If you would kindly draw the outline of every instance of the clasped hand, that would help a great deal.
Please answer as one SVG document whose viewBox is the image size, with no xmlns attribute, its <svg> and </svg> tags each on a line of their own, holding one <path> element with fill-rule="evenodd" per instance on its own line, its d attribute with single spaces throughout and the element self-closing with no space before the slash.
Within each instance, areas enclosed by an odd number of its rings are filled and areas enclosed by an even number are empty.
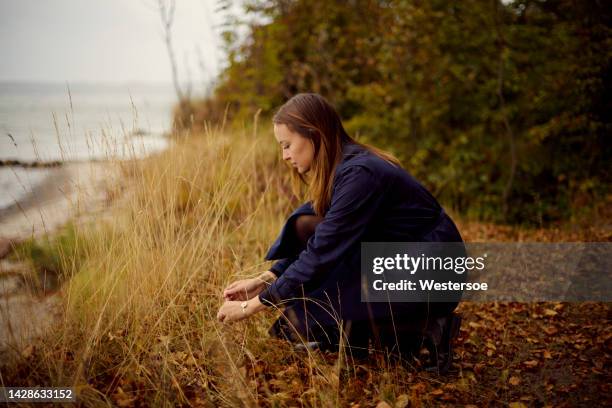
<svg viewBox="0 0 612 408">
<path fill-rule="evenodd" d="M 233 282 L 224 289 L 223 294 L 225 300 L 236 301 L 241 301 L 248 300 L 259 294 L 265 286 L 265 282 L 258 278 L 251 278 L 249 279 L 244 279 Z"/>
<path fill-rule="evenodd" d="M 249 301 L 246 308 L 241 307 L 242 302 L 252 299 L 264 289 L 265 283 L 261 278 L 252 278 L 250 279 L 244 279 L 233 282 L 224 289 L 223 294 L 225 301 L 217 313 L 217 318 L 220 322 L 229 323 L 241 320 L 255 313 L 260 310 L 261 303 L 258 301 Z"/>
</svg>

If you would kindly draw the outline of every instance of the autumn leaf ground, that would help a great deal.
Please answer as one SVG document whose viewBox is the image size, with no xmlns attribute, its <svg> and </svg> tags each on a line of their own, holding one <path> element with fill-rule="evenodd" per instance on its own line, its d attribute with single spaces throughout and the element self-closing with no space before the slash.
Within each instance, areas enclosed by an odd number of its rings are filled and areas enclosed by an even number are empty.
<svg viewBox="0 0 612 408">
<path fill-rule="evenodd" d="M 71 226 L 70 234 L 27 245 L 36 246 L 37 252 L 15 250 L 16 255 L 61 254 L 55 267 L 64 280 L 62 315 L 53 331 L 38 341 L 5 354 L 0 379 L 5 386 L 75 386 L 81 406 L 348 406 L 359 407 L 456 406 L 610 406 L 610 349 L 612 338 L 609 303 L 462 303 L 459 307 L 463 322 L 451 371 L 444 377 L 422 371 L 417 359 L 399 366 L 381 353 L 373 353 L 368 361 L 354 361 L 344 353 L 296 353 L 288 343 L 269 338 L 267 331 L 277 314 L 272 311 L 227 327 L 214 320 L 222 288 L 233 279 L 257 274 L 269 266 L 261 260 L 295 201 L 269 135 L 261 136 L 251 128 L 228 135 L 215 130 L 184 142 L 158 156 L 146 160 L 120 164 L 124 178 L 108 192 L 109 208 L 92 222 Z M 466 241 L 509 241 L 542 242 L 611 241 L 610 218 L 604 211 L 598 217 L 546 228 L 530 229 L 456 219 Z M 40 259 L 29 259 L 35 267 L 42 267 Z"/>
</svg>

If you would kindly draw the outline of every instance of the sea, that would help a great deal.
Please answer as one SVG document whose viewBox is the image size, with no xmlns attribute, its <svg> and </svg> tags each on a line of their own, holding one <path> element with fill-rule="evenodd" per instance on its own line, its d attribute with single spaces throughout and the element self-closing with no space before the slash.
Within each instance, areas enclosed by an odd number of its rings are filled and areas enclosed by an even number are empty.
<svg viewBox="0 0 612 408">
<path fill-rule="evenodd" d="M 167 136 L 172 124 L 172 111 L 177 99 L 171 84 L 123 83 L 108 84 L 79 83 L 0 82 L 0 162 L 15 161 L 26 163 L 68 162 L 112 159 L 117 160 L 142 157 L 166 149 L 170 142 Z M 17 165 L 2 165 L 0 169 L 0 211 L 14 205 L 30 193 L 51 174 L 48 168 Z"/>
</svg>

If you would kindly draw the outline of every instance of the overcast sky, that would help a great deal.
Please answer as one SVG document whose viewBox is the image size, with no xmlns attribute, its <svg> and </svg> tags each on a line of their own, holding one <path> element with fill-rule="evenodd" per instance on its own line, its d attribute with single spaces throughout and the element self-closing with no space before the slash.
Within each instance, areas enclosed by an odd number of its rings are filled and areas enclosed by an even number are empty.
<svg viewBox="0 0 612 408">
<path fill-rule="evenodd" d="M 0 81 L 115 82 L 137 81 L 156 82 L 171 82 L 171 74 L 169 62 L 163 38 L 163 31 L 156 0 L 0 0 Z M 223 18 L 214 12 L 217 0 L 177 0 L 173 31 L 175 48 L 181 79 L 185 80 L 189 70 L 193 84 L 200 84 L 212 75 L 217 73 L 223 58 L 218 25 Z M 198 46 L 201 50 L 202 59 L 206 65 L 206 74 L 202 73 L 197 51 Z"/>
</svg>

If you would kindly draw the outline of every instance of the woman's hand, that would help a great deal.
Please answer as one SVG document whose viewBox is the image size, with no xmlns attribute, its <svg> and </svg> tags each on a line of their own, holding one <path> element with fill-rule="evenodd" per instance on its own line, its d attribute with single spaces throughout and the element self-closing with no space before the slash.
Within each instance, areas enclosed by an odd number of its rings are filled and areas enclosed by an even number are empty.
<svg viewBox="0 0 612 408">
<path fill-rule="evenodd" d="M 223 294 L 225 300 L 232 301 L 241 301 L 248 300 L 259 294 L 265 287 L 265 283 L 261 280 L 257 278 L 251 278 L 249 279 L 244 279 L 236 281 L 232 283 L 224 289 Z"/>
<path fill-rule="evenodd" d="M 220 308 L 217 314 L 217 319 L 223 323 L 230 323 L 244 319 L 266 308 L 260 301 L 258 297 L 256 297 L 248 301 L 225 301 L 224 303 Z"/>
<path fill-rule="evenodd" d="M 238 280 L 232 283 L 224 289 L 223 294 L 225 300 L 232 301 L 242 301 L 251 299 L 260 293 L 266 286 L 269 281 L 275 279 L 276 277 L 272 272 L 268 271 L 258 277 L 254 278 Z"/>
</svg>

